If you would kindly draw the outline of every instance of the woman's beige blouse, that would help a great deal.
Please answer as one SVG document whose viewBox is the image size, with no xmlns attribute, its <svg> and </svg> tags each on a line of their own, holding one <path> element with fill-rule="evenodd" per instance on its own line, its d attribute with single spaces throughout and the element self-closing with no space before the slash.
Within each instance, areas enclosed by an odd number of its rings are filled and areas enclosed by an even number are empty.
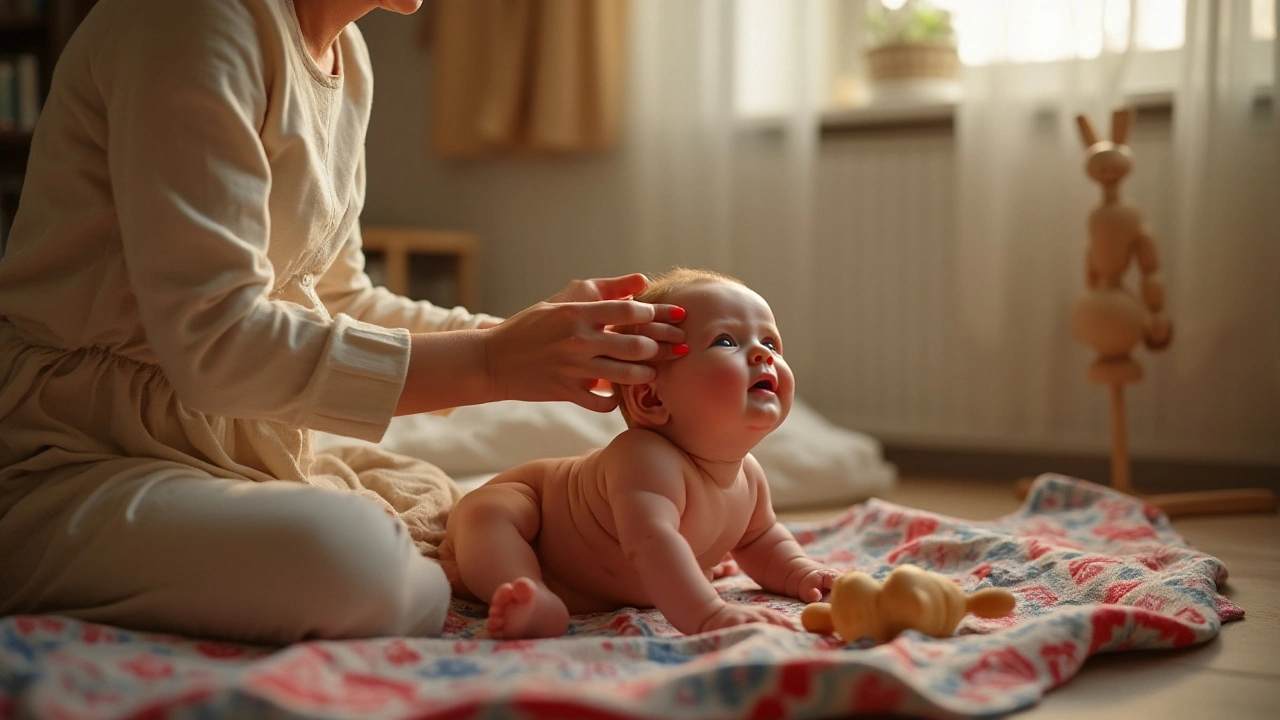
<svg viewBox="0 0 1280 720">
<path fill-rule="evenodd" d="M 198 476 L 295 481 L 353 491 L 376 500 L 405 519 L 424 553 L 432 553 L 457 490 L 435 467 L 369 449 L 337 454 L 314 454 L 311 429 L 377 441 L 388 426 L 405 380 L 411 333 L 473 327 L 489 317 L 402 299 L 372 285 L 364 272 L 358 221 L 365 193 L 364 143 L 371 107 L 372 81 L 368 53 L 357 27 L 349 26 L 337 40 L 338 75 L 323 72 L 304 50 L 291 0 L 100 0 L 61 55 L 35 135 L 22 197 L 0 272 L 0 527 L 21 538 L 34 514 L 9 512 L 26 498 L 27 506 L 76 502 L 120 474 L 187 467 Z"/>
<path fill-rule="evenodd" d="M 372 79 L 367 49 L 354 24 L 338 38 L 340 75 L 327 74 L 304 52 L 290 0 L 105 0 L 91 13 L 64 53 L 36 135 L 20 211 L 0 271 L 0 314 L 32 343 L 57 348 L 95 347 L 161 368 L 184 404 L 205 414 L 264 419 L 372 440 L 382 436 L 397 402 L 408 364 L 409 332 L 472 326 L 478 319 L 467 312 L 406 301 L 371 286 L 364 273 L 358 224 L 365 188 L 363 146 L 370 112 Z"/>
</svg>

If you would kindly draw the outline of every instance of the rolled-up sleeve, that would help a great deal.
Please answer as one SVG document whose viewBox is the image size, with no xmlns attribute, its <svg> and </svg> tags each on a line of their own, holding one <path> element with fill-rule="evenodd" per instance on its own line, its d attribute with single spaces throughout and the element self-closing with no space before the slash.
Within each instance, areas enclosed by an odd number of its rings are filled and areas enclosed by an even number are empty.
<svg viewBox="0 0 1280 720">
<path fill-rule="evenodd" d="M 266 252 L 271 229 L 268 202 L 273 175 L 259 134 L 267 108 L 268 63 L 254 9 L 240 3 L 179 3 L 168 0 L 145 0 L 149 22 L 116 31 L 102 85 L 108 120 L 108 163 L 128 272 L 148 341 L 178 397 L 195 411 L 232 417 L 265 419 L 373 440 L 380 438 L 393 414 L 408 369 L 409 333 L 341 316 L 332 321 L 313 310 L 269 296 L 276 278 Z"/>
</svg>

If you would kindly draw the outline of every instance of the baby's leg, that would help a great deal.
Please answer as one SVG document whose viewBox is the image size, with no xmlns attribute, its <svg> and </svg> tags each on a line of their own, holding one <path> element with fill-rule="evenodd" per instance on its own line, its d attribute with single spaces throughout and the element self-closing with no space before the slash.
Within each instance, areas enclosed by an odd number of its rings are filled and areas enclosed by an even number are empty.
<svg viewBox="0 0 1280 720">
<path fill-rule="evenodd" d="M 567 632 L 569 614 L 563 601 L 548 589 L 543 580 L 538 559 L 531 545 L 540 530 L 541 512 L 537 491 L 522 482 L 514 481 L 488 484 L 463 497 L 449 518 L 446 533 L 456 560 L 458 573 L 468 590 L 479 598 L 489 598 L 488 630 L 493 637 L 510 638 L 556 637 Z"/>
</svg>

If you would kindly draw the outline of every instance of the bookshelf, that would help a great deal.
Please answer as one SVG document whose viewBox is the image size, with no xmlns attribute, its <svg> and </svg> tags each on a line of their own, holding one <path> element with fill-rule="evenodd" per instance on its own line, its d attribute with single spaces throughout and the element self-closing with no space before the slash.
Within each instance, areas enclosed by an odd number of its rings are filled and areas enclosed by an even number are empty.
<svg viewBox="0 0 1280 720">
<path fill-rule="evenodd" d="M 11 223 L 19 201 L 36 119 L 50 88 L 55 63 L 75 29 L 97 0 L 0 0 L 0 256 L 2 256 Z"/>
<path fill-rule="evenodd" d="M 366 271 L 375 285 L 383 285 L 393 292 L 417 299 L 425 299 L 444 307 L 461 305 L 475 311 L 479 302 L 476 269 L 478 241 L 475 235 L 466 232 L 399 227 L 366 227 L 362 229 L 363 245 L 367 260 Z"/>
</svg>

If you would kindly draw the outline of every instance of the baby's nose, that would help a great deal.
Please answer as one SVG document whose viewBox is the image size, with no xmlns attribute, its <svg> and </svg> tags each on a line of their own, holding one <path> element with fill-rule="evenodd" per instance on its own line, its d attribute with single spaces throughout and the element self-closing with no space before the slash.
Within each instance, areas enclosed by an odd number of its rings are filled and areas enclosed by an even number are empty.
<svg viewBox="0 0 1280 720">
<path fill-rule="evenodd" d="M 753 363 L 763 362 L 768 365 L 773 365 L 774 361 L 773 354 L 767 348 L 761 347 L 756 347 L 751 358 Z"/>
</svg>

